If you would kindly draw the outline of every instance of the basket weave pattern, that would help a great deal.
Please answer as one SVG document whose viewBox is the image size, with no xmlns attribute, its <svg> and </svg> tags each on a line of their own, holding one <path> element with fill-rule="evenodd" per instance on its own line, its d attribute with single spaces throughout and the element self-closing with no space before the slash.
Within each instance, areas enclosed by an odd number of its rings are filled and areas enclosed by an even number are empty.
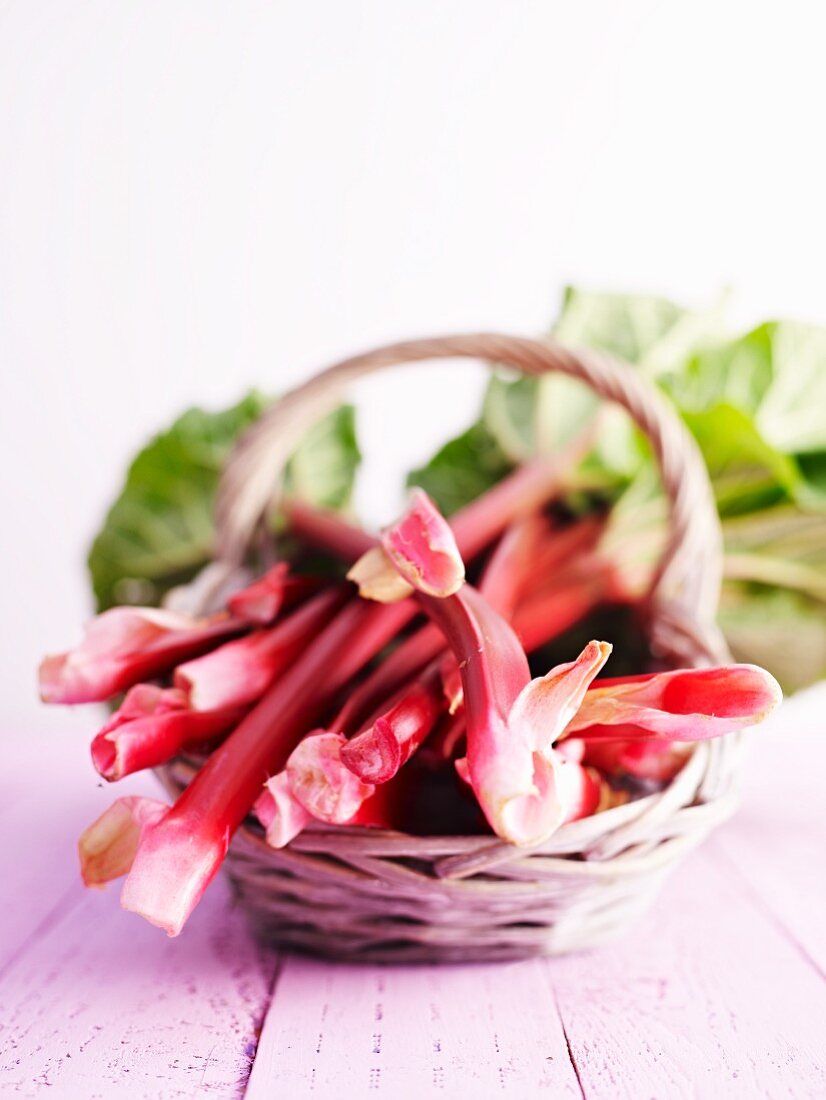
<svg viewBox="0 0 826 1100">
<path fill-rule="evenodd" d="M 312 825 L 281 850 L 271 850 L 254 820 L 240 829 L 225 862 L 239 899 L 264 938 L 312 952 L 367 961 L 507 959 L 587 948 L 617 936 L 651 901 L 664 875 L 735 808 L 739 735 L 699 744 L 683 769 L 665 790 L 566 825 L 540 847 L 521 850 L 490 836 L 421 837 L 358 827 Z M 645 605 L 651 649 L 677 667 L 723 662 L 729 656 L 714 623 L 720 581 L 721 535 L 705 467 L 692 439 L 667 403 L 633 369 L 601 353 L 567 348 L 555 343 L 497 335 L 475 334 L 398 343 L 342 362 L 317 375 L 273 405 L 239 443 L 226 468 L 217 497 L 218 563 L 209 568 L 209 584 L 193 584 L 194 602 L 206 607 L 211 593 L 245 558 L 274 502 L 283 466 L 306 430 L 341 400 L 346 386 L 363 375 L 397 364 L 437 358 L 474 358 L 504 364 L 533 376 L 555 370 L 584 381 L 603 399 L 621 404 L 650 439 L 670 508 L 670 536 Z M 193 776 L 198 761 L 181 758 L 158 770 L 168 790 L 176 796 Z"/>
</svg>

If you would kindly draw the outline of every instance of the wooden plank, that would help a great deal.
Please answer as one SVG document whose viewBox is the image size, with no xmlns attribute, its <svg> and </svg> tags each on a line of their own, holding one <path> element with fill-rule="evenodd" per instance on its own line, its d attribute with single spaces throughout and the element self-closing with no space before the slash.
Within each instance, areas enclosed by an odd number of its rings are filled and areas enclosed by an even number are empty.
<svg viewBox="0 0 826 1100">
<path fill-rule="evenodd" d="M 757 905 L 771 915 L 794 943 L 826 975 L 826 840 L 826 684 L 788 700 L 774 719 L 752 736 L 751 752 L 745 763 L 744 802 L 742 810 L 727 827 L 713 835 L 707 851 L 721 861 L 727 872 L 746 883 Z"/>
<path fill-rule="evenodd" d="M 275 959 L 254 947 L 241 914 L 232 907 L 227 884 L 220 878 L 211 888 L 183 934 L 174 941 L 118 906 L 117 892 L 82 894 L 79 903 L 28 946 L 0 980 L 0 1072 L 4 1088 L 24 1096 L 35 1096 L 48 1087 L 52 1095 L 97 1100 L 117 1100 L 122 1097 L 173 1098 L 209 1093 L 225 1098 L 242 1096 L 262 1017 L 268 999 Z"/>
<path fill-rule="evenodd" d="M 53 1095 L 88 1098 L 175 1097 L 210 1091 L 222 1097 L 242 1096 L 271 984 L 276 958 L 256 948 L 241 914 L 234 909 L 224 879 L 214 882 L 181 938 L 172 940 L 119 907 L 117 884 L 102 892 L 86 892 L 80 884 L 75 846 L 78 832 L 119 793 L 143 793 L 163 797 L 152 776 L 132 777 L 120 790 L 97 781 L 85 756 L 85 740 L 44 745 L 42 739 L 9 741 L 17 766 L 5 777 L 0 824 L 5 841 L 0 847 L 0 880 L 14 885 L 13 903 L 0 906 L 0 1072 L 4 1089 L 32 1097 L 51 1087 Z"/>
<path fill-rule="evenodd" d="M 80 900 L 77 846 L 78 834 L 119 794 L 141 794 L 161 798 L 165 797 L 151 775 L 130 777 L 123 785 L 110 786 L 97 777 L 88 758 L 87 737 L 48 738 L 39 733 L 25 738 L 19 735 L 5 738 L 9 768 L 3 773 L 0 800 L 0 830 L 5 841 L 0 845 L 0 882 L 14 883 L 15 904 L 0 907 L 0 972 L 41 925 Z"/>
<path fill-rule="evenodd" d="M 487 966 L 411 967 L 352 966 L 293 958 L 286 961 L 265 1023 L 248 1088 L 247 1100 L 267 1100 L 283 1094 L 297 1100 L 314 1096 L 370 1097 L 384 1095 L 399 1100 L 429 1095 L 522 1098 L 537 1095 L 578 1098 L 582 1097 L 541 961 Z"/>
<path fill-rule="evenodd" d="M 826 982 L 711 856 L 700 850 L 678 871 L 652 912 L 630 936 L 616 944 L 585 955 L 547 962 L 577 1069 L 588 1100 L 652 1097 L 721 1096 L 750 1100 L 783 1096 L 822 1098 L 826 1093 Z"/>
</svg>

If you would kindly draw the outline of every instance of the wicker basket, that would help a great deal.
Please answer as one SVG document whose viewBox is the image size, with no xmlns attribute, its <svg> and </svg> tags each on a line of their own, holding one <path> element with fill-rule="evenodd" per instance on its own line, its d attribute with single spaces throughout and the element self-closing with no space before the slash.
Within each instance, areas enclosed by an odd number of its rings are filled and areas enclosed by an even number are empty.
<svg viewBox="0 0 826 1100">
<path fill-rule="evenodd" d="M 260 934 L 268 940 L 325 955 L 368 961 L 506 959 L 583 949 L 613 938 L 648 905 L 665 874 L 734 808 L 739 737 L 735 735 L 697 746 L 685 767 L 665 790 L 562 827 L 551 839 L 536 849 L 518 849 L 489 836 L 418 837 L 356 827 L 311 826 L 282 851 L 269 848 L 252 819 L 237 835 L 226 861 L 227 873 Z M 650 439 L 670 506 L 670 537 L 645 606 L 651 650 L 678 666 L 725 662 L 728 654 L 714 623 L 720 581 L 721 533 L 704 465 L 693 441 L 674 412 L 634 370 L 603 354 L 527 339 L 481 334 L 412 341 L 385 347 L 337 364 L 281 398 L 242 439 L 227 465 L 218 495 L 218 559 L 192 588 L 201 607 L 241 562 L 261 531 L 286 460 L 306 430 L 341 400 L 345 386 L 361 376 L 392 365 L 436 358 L 470 358 L 505 364 L 532 376 L 554 370 L 583 380 L 602 398 L 622 405 Z M 194 774 L 195 762 L 179 759 L 160 772 L 169 790 L 177 794 Z"/>
</svg>

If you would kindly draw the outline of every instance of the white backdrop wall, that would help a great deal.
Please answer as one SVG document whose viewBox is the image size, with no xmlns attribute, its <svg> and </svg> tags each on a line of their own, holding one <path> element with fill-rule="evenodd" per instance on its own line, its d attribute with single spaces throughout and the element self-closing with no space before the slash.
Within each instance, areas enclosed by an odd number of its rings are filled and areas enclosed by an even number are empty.
<svg viewBox="0 0 826 1100">
<path fill-rule="evenodd" d="M 226 404 L 251 385 L 281 389 L 332 358 L 395 337 L 480 327 L 535 333 L 548 327 L 563 283 L 657 291 L 699 303 L 733 285 L 742 318 L 779 313 L 826 321 L 823 116 L 826 88 L 823 5 L 721 2 L 424 0 L 217 2 L 205 0 L 6 0 L 0 3 L 0 463 L 3 583 L 0 715 L 22 733 L 53 729 L 66 719 L 38 707 L 33 672 L 40 652 L 72 642 L 89 608 L 82 563 L 87 543 L 138 443 L 187 403 Z M 388 422 L 373 389 L 364 424 L 370 451 L 391 447 L 394 463 L 422 457 L 447 427 L 469 418 L 479 378 L 461 370 L 433 396 L 409 376 L 401 384 L 404 414 Z M 373 513 L 381 511 L 388 487 L 384 465 L 361 489 Z"/>
</svg>

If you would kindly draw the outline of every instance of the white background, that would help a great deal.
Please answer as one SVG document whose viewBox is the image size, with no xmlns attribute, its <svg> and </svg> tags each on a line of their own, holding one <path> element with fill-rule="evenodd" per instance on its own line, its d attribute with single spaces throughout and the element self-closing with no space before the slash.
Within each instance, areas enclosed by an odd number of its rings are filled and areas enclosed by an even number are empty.
<svg viewBox="0 0 826 1100">
<path fill-rule="evenodd" d="M 663 292 L 699 304 L 732 285 L 743 320 L 778 313 L 825 321 L 826 220 L 824 15 L 821 3 L 519 2 L 400 0 L 255 3 L 0 0 L 0 514 L 2 525 L 2 714 L 21 733 L 58 729 L 66 718 L 38 707 L 33 672 L 40 653 L 74 642 L 89 608 L 82 563 L 87 544 L 122 476 L 125 461 L 145 437 L 187 403 L 226 404 L 252 384 L 278 390 L 340 354 L 397 337 L 482 327 L 536 333 L 548 327 L 563 283 Z M 394 462 L 423 455 L 446 424 L 469 419 L 478 379 L 463 372 L 437 393 L 408 378 L 392 429 L 373 396 L 367 427 L 372 452 L 392 445 Z M 376 492 L 387 489 L 384 465 L 374 476 Z"/>
</svg>

